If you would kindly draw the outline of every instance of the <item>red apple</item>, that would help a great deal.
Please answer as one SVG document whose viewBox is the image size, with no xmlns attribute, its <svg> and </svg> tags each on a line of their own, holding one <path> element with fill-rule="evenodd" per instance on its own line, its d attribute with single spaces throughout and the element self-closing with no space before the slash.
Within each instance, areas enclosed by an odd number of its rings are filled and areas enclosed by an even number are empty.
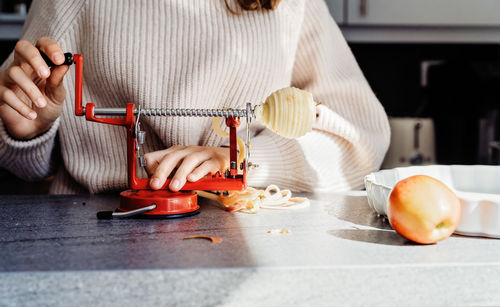
<svg viewBox="0 0 500 307">
<path fill-rule="evenodd" d="M 460 202 L 452 190 L 440 181 L 432 177 L 424 175 L 416 175 L 400 181 L 396 184 L 391 193 L 388 200 L 388 219 L 393 229 L 401 235 L 408 239 L 418 243 L 427 244 L 434 243 L 444 239 L 451 235 L 458 225 L 461 213 Z"/>
</svg>

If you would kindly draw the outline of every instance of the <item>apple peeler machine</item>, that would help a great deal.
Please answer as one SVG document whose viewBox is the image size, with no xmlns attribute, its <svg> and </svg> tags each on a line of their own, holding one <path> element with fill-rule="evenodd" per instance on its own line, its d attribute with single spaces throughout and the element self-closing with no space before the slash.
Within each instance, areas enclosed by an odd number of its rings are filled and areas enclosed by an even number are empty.
<svg viewBox="0 0 500 307">
<path fill-rule="evenodd" d="M 127 149 L 128 183 L 130 189 L 121 192 L 120 206 L 113 212 L 98 212 L 98 218 L 124 217 L 139 215 L 143 217 L 168 218 L 173 218 L 193 215 L 199 213 L 199 206 L 197 202 L 197 194 L 191 191 L 195 190 L 216 191 L 245 190 L 247 186 L 246 173 L 249 165 L 248 160 L 249 125 L 255 113 L 250 103 L 246 103 L 246 109 L 171 109 L 167 108 L 153 109 L 144 109 L 133 103 L 128 103 L 125 108 L 97 108 L 94 103 L 82 104 L 83 62 L 83 55 L 77 54 L 65 53 L 65 61 L 62 65 L 70 65 L 75 64 L 75 116 L 85 116 L 86 120 L 106 124 L 124 126 L 127 130 Z M 145 139 L 145 132 L 140 127 L 140 118 L 144 116 L 169 116 L 224 117 L 229 133 L 230 168 L 225 172 L 217 172 L 214 176 L 210 174 L 195 182 L 187 182 L 179 192 L 172 192 L 167 188 L 171 180 L 170 177 L 161 189 L 153 191 L 149 185 L 149 178 L 139 178 L 137 174 L 137 166 L 146 167 L 146 160 L 141 154 L 140 148 Z M 245 158 L 241 165 L 237 165 L 237 129 L 243 116 L 247 122 Z M 41 52 L 43 58 L 49 66 L 56 66 L 46 55 Z"/>
</svg>

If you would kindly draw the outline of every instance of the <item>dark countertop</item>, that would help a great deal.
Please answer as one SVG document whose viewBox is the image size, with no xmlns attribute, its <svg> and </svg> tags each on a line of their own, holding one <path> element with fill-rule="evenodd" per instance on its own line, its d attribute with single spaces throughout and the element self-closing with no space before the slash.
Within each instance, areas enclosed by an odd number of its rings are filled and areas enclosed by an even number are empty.
<svg viewBox="0 0 500 307">
<path fill-rule="evenodd" d="M 170 220 L 129 219 L 100 221 L 95 218 L 96 211 L 115 209 L 120 199 L 116 196 L 68 196 L 32 195 L 2 196 L 0 200 L 0 305 L 66 306 L 70 302 L 75 305 L 131 306 L 144 305 L 222 305 L 226 306 L 267 305 L 330 305 L 335 303 L 361 305 L 500 305 L 500 240 L 455 236 L 433 245 L 417 245 L 406 240 L 394 232 L 388 223 L 369 209 L 365 195 L 359 193 L 310 195 L 311 208 L 283 211 L 262 211 L 255 215 L 225 212 L 211 201 L 200 200 L 201 214 L 192 217 Z M 222 237 L 223 243 L 212 245 L 206 240 L 182 240 L 186 235 L 204 234 Z M 268 234 L 268 230 L 278 228 L 290 229 L 289 234 Z"/>
</svg>

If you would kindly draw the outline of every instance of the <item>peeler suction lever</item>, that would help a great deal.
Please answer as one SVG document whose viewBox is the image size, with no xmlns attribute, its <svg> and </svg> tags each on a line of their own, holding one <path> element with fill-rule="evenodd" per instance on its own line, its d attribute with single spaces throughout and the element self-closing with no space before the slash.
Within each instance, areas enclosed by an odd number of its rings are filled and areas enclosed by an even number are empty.
<svg viewBox="0 0 500 307">
<path fill-rule="evenodd" d="M 154 210 L 157 207 L 156 204 L 152 204 L 152 205 L 145 207 L 125 212 L 102 211 L 97 212 L 97 219 L 103 219 L 122 218 L 126 218 L 135 216 L 144 213 Z"/>
</svg>

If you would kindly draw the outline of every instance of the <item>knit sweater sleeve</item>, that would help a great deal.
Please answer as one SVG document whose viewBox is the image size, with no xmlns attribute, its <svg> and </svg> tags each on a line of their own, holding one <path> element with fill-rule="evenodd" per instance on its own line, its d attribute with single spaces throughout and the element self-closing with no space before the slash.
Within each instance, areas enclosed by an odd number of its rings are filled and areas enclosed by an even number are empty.
<svg viewBox="0 0 500 307">
<path fill-rule="evenodd" d="M 266 129 L 252 139 L 251 161 L 259 164 L 259 168 L 252 171 L 249 176 L 249 185 L 264 186 L 272 183 L 297 191 L 338 191 L 362 188 L 364 175 L 379 168 L 389 144 L 390 131 L 387 117 L 383 108 L 375 96 L 364 77 L 338 27 L 330 15 L 324 0 L 309 0 L 306 4 L 300 39 L 298 44 L 292 79 L 292 85 L 311 92 L 317 102 L 323 102 L 317 109 L 317 117 L 311 133 L 294 140 L 282 138 Z"/>
<path fill-rule="evenodd" d="M 58 118 L 48 131 L 39 136 L 29 140 L 17 140 L 12 138 L 8 133 L 4 124 L 0 121 L 0 168 L 4 168 L 20 178 L 32 181 L 41 179 L 47 176 L 53 169 L 53 153 L 59 122 Z M 83 5 L 83 1 L 44 0 L 46 1 L 34 1 L 31 7 L 24 26 L 21 38 L 34 44 L 39 37 L 49 37 L 59 43 L 62 36 L 72 24 Z M 0 71 L 4 71 L 10 66 L 13 61 L 13 51 L 0 68 Z"/>
</svg>

